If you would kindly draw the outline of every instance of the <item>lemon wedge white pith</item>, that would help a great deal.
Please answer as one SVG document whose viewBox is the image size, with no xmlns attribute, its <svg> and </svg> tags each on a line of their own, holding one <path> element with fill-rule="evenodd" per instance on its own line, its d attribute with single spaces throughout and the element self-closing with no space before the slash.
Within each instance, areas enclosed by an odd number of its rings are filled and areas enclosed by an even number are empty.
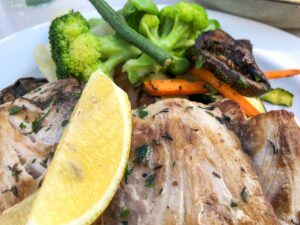
<svg viewBox="0 0 300 225">
<path fill-rule="evenodd" d="M 113 196 L 118 186 L 124 171 L 129 153 L 131 137 L 131 116 L 130 105 L 127 95 L 120 89 L 106 76 L 100 72 L 96 72 L 91 77 L 87 84 L 77 105 L 74 110 L 72 117 L 57 148 L 56 153 L 40 190 L 35 201 L 27 225 L 34 225 L 79 224 L 90 224 L 102 213 L 109 203 Z"/>
</svg>

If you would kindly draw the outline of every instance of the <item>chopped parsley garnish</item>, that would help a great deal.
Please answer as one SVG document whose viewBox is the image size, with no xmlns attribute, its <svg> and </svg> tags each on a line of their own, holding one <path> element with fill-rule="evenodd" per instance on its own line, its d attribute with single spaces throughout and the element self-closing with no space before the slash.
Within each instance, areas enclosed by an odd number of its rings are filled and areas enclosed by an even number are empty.
<svg viewBox="0 0 300 225">
<path fill-rule="evenodd" d="M 176 161 L 173 161 L 172 167 L 175 167 L 176 163 Z"/>
<path fill-rule="evenodd" d="M 3 191 L 1 192 L 4 193 L 11 192 L 16 198 L 18 195 L 18 191 L 16 185 L 14 185 L 9 189 L 7 189 Z"/>
<path fill-rule="evenodd" d="M 41 91 L 41 88 L 39 87 L 37 88 L 32 92 L 35 93 Z"/>
<path fill-rule="evenodd" d="M 222 73 L 220 69 L 219 68 L 215 68 L 215 71 L 214 71 L 217 76 L 218 74 L 218 76 L 222 75 Z"/>
<path fill-rule="evenodd" d="M 12 174 L 13 178 L 14 176 L 17 183 L 19 179 L 19 176 L 22 172 L 22 170 L 19 170 L 18 167 L 18 163 L 16 163 L 11 167 L 12 166 L 8 166 L 8 167 L 11 172 L 11 176 Z"/>
<path fill-rule="evenodd" d="M 22 121 L 19 126 L 22 130 L 26 128 L 26 126 Z"/>
<path fill-rule="evenodd" d="M 148 111 L 145 110 L 145 107 L 142 107 L 138 108 L 137 112 L 138 110 L 138 114 L 139 118 L 143 119 L 148 115 Z"/>
<path fill-rule="evenodd" d="M 238 205 L 238 203 L 232 200 L 230 204 L 231 209 L 232 208 L 236 208 Z"/>
<path fill-rule="evenodd" d="M 248 203 L 248 194 L 246 190 L 246 187 L 244 187 L 241 192 L 241 196 L 242 200 L 246 203 Z"/>
<path fill-rule="evenodd" d="M 140 146 L 136 149 L 135 154 L 135 158 L 134 162 L 137 163 L 142 163 L 146 157 L 150 152 L 150 146 L 147 144 L 145 144 Z"/>
<path fill-rule="evenodd" d="M 40 165 L 47 169 L 48 165 L 47 163 L 49 158 L 47 157 L 42 161 L 41 160 Z"/>
<path fill-rule="evenodd" d="M 129 216 L 130 212 L 130 210 L 128 209 L 123 209 L 120 214 L 120 218 L 127 218 Z"/>
<path fill-rule="evenodd" d="M 151 174 L 153 175 L 149 175 L 146 179 L 145 182 L 145 186 L 149 188 L 153 188 L 155 184 L 156 174 Z"/>
<path fill-rule="evenodd" d="M 41 116 L 39 115 L 32 123 L 32 132 L 37 133 L 41 128 L 42 123 L 49 114 L 50 113 L 50 109 L 47 113 Z"/>
<path fill-rule="evenodd" d="M 69 120 L 65 120 L 61 123 L 62 127 L 65 127 L 69 122 Z"/>
<path fill-rule="evenodd" d="M 155 140 L 155 139 L 151 142 L 156 145 L 160 145 L 160 143 L 161 145 L 160 140 Z"/>
<path fill-rule="evenodd" d="M 121 221 L 119 222 L 123 225 L 128 225 L 128 221 Z"/>
<path fill-rule="evenodd" d="M 249 87 L 249 84 L 248 83 L 244 78 L 240 77 L 237 81 L 237 82 L 241 87 L 242 88 L 244 89 Z"/>
<path fill-rule="evenodd" d="M 22 111 L 23 109 L 24 111 L 24 107 L 22 106 L 23 107 L 17 106 L 13 106 L 15 107 L 11 107 L 9 110 L 9 115 L 13 115 L 18 113 Z"/>
<path fill-rule="evenodd" d="M 128 179 L 131 174 L 133 171 L 132 167 L 131 169 L 127 166 L 129 165 L 126 165 L 124 178 L 125 180 L 125 184 L 128 184 Z"/>
<path fill-rule="evenodd" d="M 158 194 L 161 195 L 163 191 L 163 188 L 160 189 Z"/>
<path fill-rule="evenodd" d="M 205 60 L 203 56 L 201 55 L 199 55 L 196 62 L 195 61 L 195 65 L 196 69 L 198 69 L 202 68 L 205 62 Z"/>
<path fill-rule="evenodd" d="M 33 159 L 31 163 L 32 164 L 34 164 L 36 161 L 36 159 Z"/>
<path fill-rule="evenodd" d="M 208 84 L 203 85 L 206 87 L 204 88 L 207 88 L 210 92 L 213 96 L 214 95 L 218 94 L 218 91 L 210 85 Z"/>
<path fill-rule="evenodd" d="M 275 144 L 271 141 L 267 139 L 268 143 L 271 145 L 273 152 L 274 156 L 276 154 L 278 154 L 279 150 L 280 149 L 276 148 Z"/>
<path fill-rule="evenodd" d="M 47 132 L 51 129 L 52 125 L 52 123 L 45 131 Z"/>
</svg>

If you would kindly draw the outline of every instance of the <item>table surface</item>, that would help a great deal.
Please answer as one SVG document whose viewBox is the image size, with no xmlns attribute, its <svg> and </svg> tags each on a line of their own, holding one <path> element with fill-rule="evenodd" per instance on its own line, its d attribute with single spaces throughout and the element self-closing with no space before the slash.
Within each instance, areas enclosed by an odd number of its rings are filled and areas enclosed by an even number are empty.
<svg viewBox="0 0 300 225">
<path fill-rule="evenodd" d="M 21 30 L 41 23 L 49 20 L 59 14 L 63 12 L 67 11 L 71 9 L 83 11 L 91 11 L 93 8 L 91 4 L 86 0 L 55 0 L 47 5 L 34 7 L 12 7 L 10 2 L 23 1 L 25 0 L 0 0 L 0 19 L 1 23 L 0 28 L 0 39 L 10 35 Z M 112 6 L 116 7 L 124 4 L 128 0 L 110 0 L 108 1 Z M 164 4 L 168 3 L 168 4 L 177 2 L 180 0 L 153 0 L 157 3 Z M 291 32 L 300 37 L 300 31 L 288 31 Z M 189 1 L 194 1 L 192 0 L 186 0 Z"/>
</svg>

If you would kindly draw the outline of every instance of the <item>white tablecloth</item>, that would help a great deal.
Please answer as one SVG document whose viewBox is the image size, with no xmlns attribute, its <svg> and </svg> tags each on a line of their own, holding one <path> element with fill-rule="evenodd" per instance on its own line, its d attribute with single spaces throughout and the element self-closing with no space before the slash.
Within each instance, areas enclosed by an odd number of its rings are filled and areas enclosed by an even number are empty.
<svg viewBox="0 0 300 225">
<path fill-rule="evenodd" d="M 90 3 L 86 0 L 54 0 L 49 4 L 44 6 L 21 8 L 11 7 L 11 1 L 26 1 L 24 0 L 0 0 L 0 39 L 21 30 L 41 23 L 47 21 L 56 14 L 60 12 L 65 11 L 69 9 L 84 11 L 90 11 L 93 9 Z M 107 0 L 112 6 L 116 7 L 124 4 L 128 0 Z M 167 4 L 178 2 L 180 0 L 154 0 L 156 3 Z M 299 36 L 300 38 L 300 31 L 289 31 Z M 194 1 L 192 0 L 184 0 L 187 1 Z"/>
</svg>

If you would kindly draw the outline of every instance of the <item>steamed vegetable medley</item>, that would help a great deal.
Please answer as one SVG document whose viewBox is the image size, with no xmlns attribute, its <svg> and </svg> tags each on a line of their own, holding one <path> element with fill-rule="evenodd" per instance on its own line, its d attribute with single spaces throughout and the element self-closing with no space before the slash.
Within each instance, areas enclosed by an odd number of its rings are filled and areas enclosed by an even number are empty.
<svg viewBox="0 0 300 225">
<path fill-rule="evenodd" d="M 201 6 L 194 3 L 180 2 L 174 5 L 167 6 L 159 10 L 152 0 L 129 0 L 121 10 L 116 12 L 103 0 L 90 0 L 102 16 L 103 19 L 95 18 L 88 20 L 79 13 L 72 11 L 55 19 L 50 25 L 49 36 L 51 56 L 55 64 L 57 79 L 73 77 L 83 82 L 87 81 L 93 72 L 99 69 L 113 79 L 117 67 L 121 65 L 124 76 L 128 76 L 129 82 L 133 85 L 138 86 L 143 85 L 146 92 L 153 96 L 187 96 L 198 94 L 208 96 L 224 96 L 238 102 L 249 117 L 265 111 L 261 99 L 265 100 L 271 103 L 292 106 L 293 95 L 282 89 L 271 89 L 268 80 L 267 74 L 260 71 L 253 58 L 251 44 L 235 40 L 221 30 L 219 22 L 213 19 L 209 19 L 206 10 Z M 300 71 L 280 71 L 271 75 L 279 75 L 275 78 L 281 78 L 280 74 L 287 76 L 296 74 Z M 264 90 L 256 89 L 260 81 L 265 81 Z M 46 73 L 53 74 L 53 70 L 41 70 Z M 210 98 L 215 100 L 221 98 Z"/>
</svg>

